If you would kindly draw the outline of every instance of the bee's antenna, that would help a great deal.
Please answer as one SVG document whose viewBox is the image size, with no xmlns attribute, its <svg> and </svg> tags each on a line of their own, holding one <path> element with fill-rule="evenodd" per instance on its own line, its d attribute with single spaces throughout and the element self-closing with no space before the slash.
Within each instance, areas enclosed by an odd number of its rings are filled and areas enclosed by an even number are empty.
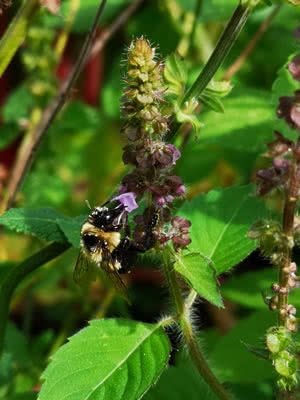
<svg viewBox="0 0 300 400">
<path fill-rule="evenodd" d="M 89 200 L 85 200 L 85 202 L 88 208 L 91 210 L 92 208 L 89 202 Z"/>
</svg>

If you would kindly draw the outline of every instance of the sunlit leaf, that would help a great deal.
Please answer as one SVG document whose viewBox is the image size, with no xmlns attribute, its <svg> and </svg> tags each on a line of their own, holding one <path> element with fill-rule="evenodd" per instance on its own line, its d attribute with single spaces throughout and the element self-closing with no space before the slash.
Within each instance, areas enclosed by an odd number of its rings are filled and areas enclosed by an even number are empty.
<svg viewBox="0 0 300 400">
<path fill-rule="evenodd" d="M 166 366 L 168 360 L 170 348 L 168 339 L 159 324 L 148 324 L 116 319 L 117 320 L 97 320 L 91 321 L 89 326 L 70 338 L 70 342 L 61 347 L 53 357 L 50 364 L 43 375 L 44 382 L 38 400 L 54 400 L 68 398 L 75 400 L 99 399 L 104 400 L 135 400 L 140 398 L 156 381 Z"/>
<path fill-rule="evenodd" d="M 188 283 L 196 290 L 199 295 L 207 300 L 212 303 L 218 306 L 223 306 L 222 299 L 217 286 L 216 278 L 216 274 L 211 265 L 207 264 L 203 265 L 203 256 L 198 253 L 192 253 L 185 255 L 175 255 L 175 262 L 174 267 L 177 272 L 181 274 Z"/>
<path fill-rule="evenodd" d="M 199 269 L 208 268 L 211 263 L 219 274 L 226 271 L 235 266 L 256 248 L 256 243 L 247 238 L 247 233 L 251 225 L 267 213 L 261 201 L 255 197 L 252 184 L 245 186 L 236 186 L 223 189 L 214 190 L 206 194 L 199 196 L 188 202 L 178 212 L 192 222 L 191 231 L 192 242 L 189 246 L 189 249 L 194 252 L 199 252 L 202 256 L 201 261 L 199 258 Z M 199 285 L 201 285 L 201 280 L 199 276 Z"/>
</svg>

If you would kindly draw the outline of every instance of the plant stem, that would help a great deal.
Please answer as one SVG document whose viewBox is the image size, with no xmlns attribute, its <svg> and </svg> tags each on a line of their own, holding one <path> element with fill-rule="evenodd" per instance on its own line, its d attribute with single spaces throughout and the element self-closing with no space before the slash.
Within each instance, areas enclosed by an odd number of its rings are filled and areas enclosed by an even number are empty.
<svg viewBox="0 0 300 400">
<path fill-rule="evenodd" d="M 298 174 L 298 166 L 296 162 L 294 162 L 291 167 L 290 174 L 289 185 L 285 193 L 282 227 L 283 232 L 289 241 L 293 242 L 294 231 L 293 233 L 295 215 L 297 208 L 297 199 L 299 189 Z M 281 288 L 286 288 L 285 292 L 279 292 L 278 300 L 279 324 L 286 327 L 288 314 L 284 312 L 288 304 L 289 287 L 288 283 L 289 277 L 289 273 L 288 268 L 290 267 L 292 260 L 292 247 L 287 243 L 283 256 L 283 261 L 279 267 L 279 284 Z"/>
<path fill-rule="evenodd" d="M 76 64 L 73 69 L 69 77 L 62 86 L 59 93 L 53 99 L 43 112 L 40 121 L 36 126 L 33 133 L 22 154 L 22 156 L 15 164 L 7 188 L 7 194 L 2 203 L 0 209 L 2 212 L 11 207 L 15 200 L 17 194 L 34 159 L 36 153 L 44 137 L 52 123 L 68 98 L 70 94 L 71 90 L 77 79 L 79 74 L 86 63 L 95 53 L 103 49 L 103 48 L 114 33 L 123 25 L 142 2 L 144 0 L 136 0 L 125 9 L 106 30 L 103 31 L 99 38 L 95 43 L 90 51 L 91 44 L 93 40 L 99 21 L 106 0 L 103 0 L 100 5 L 92 27 L 87 35 Z"/>
<path fill-rule="evenodd" d="M 10 270 L 2 281 L 0 288 L 0 357 L 3 350 L 6 326 L 8 317 L 10 301 L 13 294 L 16 288 L 23 279 L 42 265 L 52 260 L 67 250 L 71 245 L 65 242 L 66 243 L 53 243 L 28 258 L 21 263 Z"/>
<path fill-rule="evenodd" d="M 38 0 L 25 0 L 3 36 L 0 43 L 0 77 L 1 77 L 15 54 L 24 41 L 26 37 L 27 28 L 31 18 L 38 4 Z"/>
<path fill-rule="evenodd" d="M 11 207 L 14 201 L 16 195 L 31 165 L 42 138 L 48 130 L 57 115 L 66 101 L 88 57 L 90 48 L 103 11 L 107 0 L 102 0 L 99 6 L 93 22 L 92 26 L 87 34 L 76 63 L 68 79 L 64 83 L 59 93 L 44 111 L 41 118 L 34 131 L 31 139 L 23 153 L 23 155 L 14 166 L 11 178 L 8 185 L 7 191 L 7 195 L 3 202 L 2 209 L 5 210 Z"/>
<path fill-rule="evenodd" d="M 188 302 L 185 305 L 177 279 L 175 270 L 174 270 L 170 255 L 169 256 L 170 250 L 166 249 L 163 254 L 164 262 L 164 270 L 169 289 L 176 308 L 176 319 L 179 323 L 182 330 L 185 343 L 186 344 L 191 358 L 199 373 L 206 382 L 218 397 L 220 400 L 229 400 L 231 397 L 219 381 L 210 368 L 200 349 L 195 333 L 193 331 L 192 325 L 190 321 L 190 313 L 191 309 L 187 307 Z M 192 304 L 196 294 L 193 291 L 190 296 L 190 304 Z"/>
<path fill-rule="evenodd" d="M 194 83 L 186 93 L 183 99 L 182 103 L 190 100 L 195 97 L 197 97 L 201 94 L 215 74 L 218 69 L 226 57 L 239 34 L 244 26 L 251 11 L 252 7 L 246 4 L 239 4 L 235 10 L 231 18 L 221 36 L 212 54 Z"/>
</svg>

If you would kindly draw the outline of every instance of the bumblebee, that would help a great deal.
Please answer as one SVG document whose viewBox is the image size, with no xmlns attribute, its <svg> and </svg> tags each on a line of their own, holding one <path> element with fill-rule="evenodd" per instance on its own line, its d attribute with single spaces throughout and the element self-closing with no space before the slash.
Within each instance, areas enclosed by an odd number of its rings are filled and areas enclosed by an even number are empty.
<svg viewBox="0 0 300 400">
<path fill-rule="evenodd" d="M 87 219 L 83 224 L 81 228 L 80 253 L 74 271 L 74 281 L 80 284 L 96 279 L 95 278 L 100 267 L 105 272 L 116 287 L 125 295 L 125 286 L 120 276 L 123 273 L 128 272 L 129 268 L 134 264 L 138 252 L 144 252 L 153 246 L 155 242 L 153 231 L 158 216 L 154 216 L 145 235 L 144 243 L 137 243 L 130 239 L 130 230 L 128 222 L 128 212 L 125 206 L 117 200 L 111 200 L 103 205 L 92 209 Z"/>
</svg>

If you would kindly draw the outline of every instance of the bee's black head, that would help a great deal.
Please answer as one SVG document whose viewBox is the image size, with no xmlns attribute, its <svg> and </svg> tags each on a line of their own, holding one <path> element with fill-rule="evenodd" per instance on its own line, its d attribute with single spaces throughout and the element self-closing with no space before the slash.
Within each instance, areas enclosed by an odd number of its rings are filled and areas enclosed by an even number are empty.
<svg viewBox="0 0 300 400">
<path fill-rule="evenodd" d="M 82 236 L 82 240 L 84 244 L 84 245 L 89 252 L 95 252 L 99 244 L 99 238 L 96 236 L 92 234 L 83 234 Z"/>
<path fill-rule="evenodd" d="M 124 218 L 126 214 L 125 208 L 122 203 L 117 202 L 113 202 L 110 207 L 103 206 L 94 208 L 90 214 L 88 219 L 90 223 L 96 227 L 101 229 L 106 232 L 113 231 L 117 231 L 121 230 L 124 224 Z"/>
</svg>

